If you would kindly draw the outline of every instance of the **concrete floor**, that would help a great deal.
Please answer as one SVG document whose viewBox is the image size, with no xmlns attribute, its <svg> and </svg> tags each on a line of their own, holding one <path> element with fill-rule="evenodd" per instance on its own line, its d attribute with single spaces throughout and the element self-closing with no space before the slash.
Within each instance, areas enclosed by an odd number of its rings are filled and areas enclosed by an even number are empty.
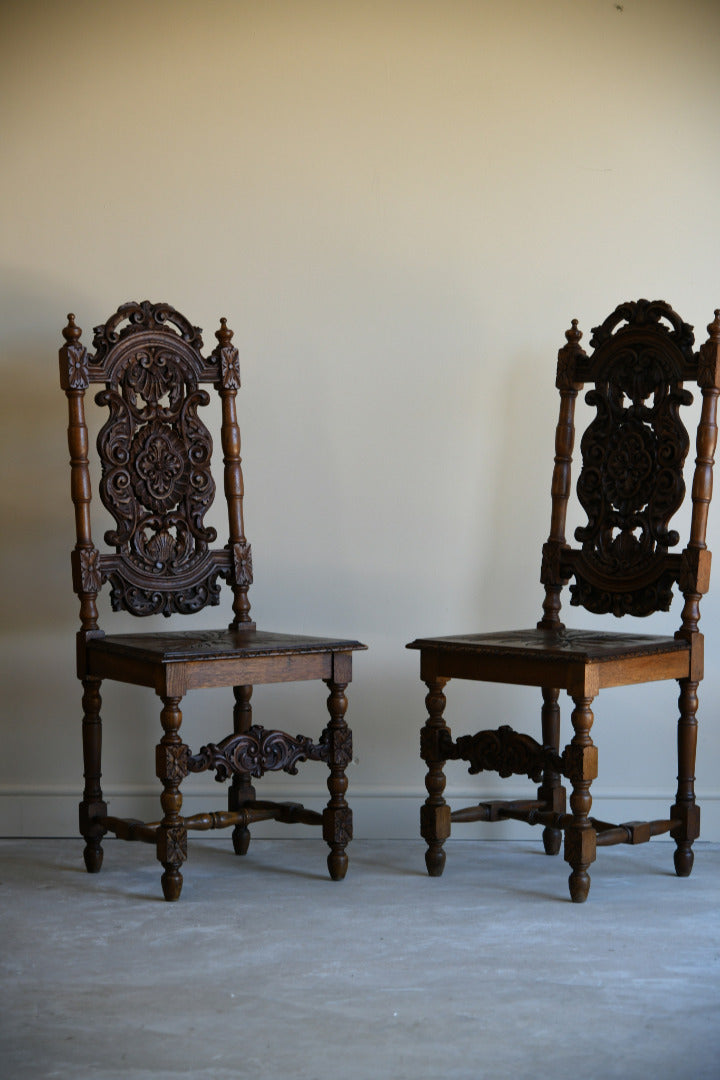
<svg viewBox="0 0 720 1080">
<path fill-rule="evenodd" d="M 567 900 L 565 863 L 542 855 L 539 842 L 450 841 L 445 876 L 435 880 L 425 876 L 421 841 L 357 841 L 350 846 L 351 869 L 344 883 L 332 883 L 325 876 L 325 847 L 321 840 L 255 840 L 243 861 L 229 854 L 229 835 L 191 842 L 182 898 L 176 905 L 162 902 L 154 853 L 143 845 L 108 841 L 102 874 L 86 875 L 79 840 L 0 841 L 1 978 L 0 987 L 0 1076 L 9 1080 L 135 1080 L 194 1077 L 211 1080 L 440 1080 L 539 1080 L 717 1080 L 720 1075 L 720 846 L 698 843 L 694 875 L 682 881 L 672 873 L 672 844 L 662 839 L 635 850 L 623 847 L 599 852 L 588 903 L 575 906 Z"/>
</svg>

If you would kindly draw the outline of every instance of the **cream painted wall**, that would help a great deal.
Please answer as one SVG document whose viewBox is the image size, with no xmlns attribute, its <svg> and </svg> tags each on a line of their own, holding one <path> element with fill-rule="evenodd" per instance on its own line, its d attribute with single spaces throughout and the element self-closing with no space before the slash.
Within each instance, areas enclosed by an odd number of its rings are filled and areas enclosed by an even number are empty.
<svg viewBox="0 0 720 1080">
<path fill-rule="evenodd" d="M 355 731 L 357 761 L 349 774 L 358 835 L 416 836 L 423 779 L 417 740 L 425 709 L 416 656 L 403 647 L 414 636 L 531 625 L 540 611 L 539 549 L 547 533 L 555 415 L 554 363 L 571 316 L 587 331 L 622 300 L 644 296 L 668 299 L 701 336 L 720 300 L 720 144 L 718 137 L 720 5 L 710 0 L 591 0 L 245 1 L 21 0 L 2 6 L 0 34 L 2 97 L 2 455 L 3 679 L 0 770 L 0 831 L 7 835 L 73 834 L 81 782 L 79 699 L 72 663 L 77 603 L 71 592 L 68 553 L 73 543 L 63 397 L 57 387 L 57 350 L 66 313 L 74 310 L 86 336 L 126 298 L 168 300 L 212 335 L 220 315 L 228 315 L 241 352 L 244 383 L 241 398 L 247 529 L 255 554 L 254 614 L 266 629 L 360 637 L 371 649 L 357 657 L 348 717 Z M 601 753 L 594 808 L 619 819 L 664 813 L 674 792 L 675 689 L 659 686 L 601 695 L 594 732 Z M 159 703 L 145 692 L 110 687 L 106 694 L 106 788 L 115 812 L 155 811 L 153 761 Z M 720 586 L 703 604 L 708 660 L 702 695 L 698 782 L 706 838 L 719 840 Z M 528 730 L 538 730 L 535 693 L 450 684 L 448 716 L 459 732 L 525 710 Z M 256 719 L 266 725 L 317 732 L 325 719 L 324 687 L 258 689 Z M 309 765 L 298 780 L 269 776 L 264 789 L 324 801 L 324 770 Z M 447 788 L 456 801 L 501 790 L 493 777 L 472 783 L 457 765 Z M 205 699 L 188 696 L 184 730 L 195 747 L 204 738 Z M 206 777 L 186 784 L 192 809 L 222 797 Z M 678 607 L 651 625 L 660 632 L 677 624 Z M 227 622 L 228 604 L 205 615 L 207 626 Z M 710 519 L 710 546 L 720 546 L 718 507 Z M 228 696 L 217 693 L 211 710 L 229 712 Z M 215 738 L 230 727 L 219 714 Z"/>
</svg>

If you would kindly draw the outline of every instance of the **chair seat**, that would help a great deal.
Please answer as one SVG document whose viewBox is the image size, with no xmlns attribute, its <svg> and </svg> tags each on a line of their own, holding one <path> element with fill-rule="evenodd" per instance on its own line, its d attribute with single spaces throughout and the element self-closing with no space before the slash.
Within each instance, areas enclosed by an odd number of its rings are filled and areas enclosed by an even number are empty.
<svg viewBox="0 0 720 1080">
<path fill-rule="evenodd" d="M 601 662 L 610 660 L 662 653 L 687 651 L 689 647 L 687 640 L 666 636 L 566 629 L 554 630 L 533 628 L 519 630 L 418 639 L 407 647 L 418 649 L 428 647 L 518 657 L 528 653 L 539 659 L 551 661 L 562 658 L 590 662 Z"/>
<path fill-rule="evenodd" d="M 239 632 L 232 629 L 177 631 L 103 636 L 92 640 L 89 649 L 92 653 L 109 653 L 162 662 L 187 662 L 200 658 L 204 660 L 246 658 L 263 656 L 361 650 L 367 647 L 356 641 L 276 633 L 256 630 Z"/>
<path fill-rule="evenodd" d="M 333 677 L 333 656 L 367 648 L 358 641 L 276 633 L 256 630 L 239 631 L 229 629 L 180 631 L 99 636 L 87 642 L 87 665 L 89 673 L 101 678 L 110 677 L 143 685 L 157 686 L 159 669 L 166 673 L 172 668 L 181 672 L 181 692 L 201 686 L 246 684 Z"/>
<path fill-rule="evenodd" d="M 670 636 L 579 630 L 563 628 L 555 630 L 532 628 L 518 630 L 417 639 L 406 647 L 421 651 L 426 658 L 433 657 L 436 673 L 450 677 L 466 677 L 530 685 L 548 685 L 567 688 L 589 667 L 595 667 L 599 686 L 621 685 L 637 681 L 642 669 L 646 676 L 638 681 L 650 681 L 656 678 L 677 678 L 687 673 L 690 650 L 687 640 Z"/>
</svg>

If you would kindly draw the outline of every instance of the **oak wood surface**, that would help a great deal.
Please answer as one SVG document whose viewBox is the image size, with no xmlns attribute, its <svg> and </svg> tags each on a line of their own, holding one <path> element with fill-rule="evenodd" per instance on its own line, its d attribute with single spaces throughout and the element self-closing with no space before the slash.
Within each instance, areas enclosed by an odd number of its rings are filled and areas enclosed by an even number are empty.
<svg viewBox="0 0 720 1080">
<path fill-rule="evenodd" d="M 706 343 L 695 353 L 693 331 L 666 302 L 640 300 L 619 305 L 592 333 L 590 354 L 580 347 L 582 335 L 574 318 L 558 355 L 556 383 L 560 396 L 551 487 L 551 528 L 542 552 L 540 579 L 544 589 L 543 614 L 536 628 L 416 639 L 406 647 L 420 651 L 420 674 L 426 685 L 428 717 L 420 741 L 428 794 L 421 812 L 421 833 L 427 843 L 426 863 L 430 875 L 441 874 L 445 861 L 443 846 L 453 822 L 513 818 L 542 826 L 546 853 L 558 854 L 563 836 L 571 899 L 579 903 L 587 899 L 596 847 L 616 843 L 636 844 L 669 831 L 676 843 L 674 859 L 677 875 L 688 876 L 693 862 L 692 844 L 699 834 L 699 812 L 694 793 L 698 689 L 703 674 L 704 644 L 699 625 L 701 596 L 709 589 L 710 559 L 706 536 L 717 434 L 717 401 L 720 390 L 720 310 L 716 310 Z M 607 824 L 591 817 L 591 786 L 598 773 L 598 752 L 591 735 L 594 700 L 602 688 L 677 679 L 679 694 L 677 793 L 667 818 L 645 823 Z M 543 692 L 541 743 L 509 726 L 454 738 L 444 719 L 447 683 L 453 678 L 538 686 Z M 483 803 L 453 813 L 446 803 L 444 767 L 448 759 L 469 761 L 471 774 L 489 770 L 505 777 L 523 773 L 540 783 L 536 800 Z M 684 600 L 680 624 L 674 636 L 566 628 L 560 618 L 563 591 L 569 587 L 570 602 L 592 614 L 645 617 L 669 608 L 675 588 Z M 671 524 L 685 497 L 684 464 L 691 444 L 681 413 L 693 400 L 685 382 L 695 382 L 702 396 L 691 492 L 692 513 L 685 547 Z M 575 529 L 576 548 L 565 536 L 575 435 L 575 403 L 587 383 L 586 402 L 596 410 L 580 440 L 581 464 L 575 492 L 587 522 Z M 571 700 L 572 739 L 561 749 L 559 695 L 565 689 Z M 572 782 L 569 814 L 562 777 Z"/>
<path fill-rule="evenodd" d="M 352 652 L 366 648 L 360 641 L 260 631 L 250 616 L 249 588 L 253 579 L 252 551 L 244 533 L 244 489 L 236 399 L 240 383 L 239 356 L 225 318 L 221 319 L 214 351 L 204 356 L 201 330 L 168 304 L 127 302 L 94 331 L 92 354 L 83 346 L 74 315 L 69 315 L 59 356 L 61 386 L 68 400 L 71 489 L 77 542 L 71 556 L 73 587 L 80 601 L 80 630 L 77 636 L 77 674 L 83 685 L 83 749 L 85 784 L 79 819 L 87 871 L 99 872 L 103 859 L 102 838 L 108 830 L 124 840 L 153 843 L 163 868 L 161 883 L 165 900 L 179 899 L 189 831 L 231 827 L 235 854 L 247 854 L 252 822 L 269 819 L 318 825 L 329 847 L 328 868 L 333 880 L 344 878 L 352 826 L 345 771 L 352 758 L 352 736 L 345 719 L 346 689 L 352 677 Z M 156 773 L 161 784 L 162 819 L 149 823 L 109 816 L 101 787 L 101 684 L 107 679 L 148 686 L 161 698 L 160 723 L 162 735 L 156 749 Z M 252 684 L 321 680 L 326 684 L 328 719 L 317 741 L 252 724 Z M 223 629 L 106 634 L 98 622 L 97 593 L 109 585 L 113 610 L 124 610 L 141 619 L 146 615 L 188 616 L 219 602 L 223 582 L 233 591 L 233 622 Z M 181 738 L 181 701 L 189 689 L 226 686 L 233 691 L 232 731 L 194 754 Z M 258 800 L 251 779 L 279 769 L 293 774 L 304 761 L 319 761 L 328 768 L 329 801 L 323 815 L 294 804 Z M 217 489 L 212 473 L 212 439 L 200 413 L 211 401 L 205 383 L 220 396 L 223 485 L 228 515 L 227 544 L 215 549 L 216 530 L 204 523 Z M 100 498 L 115 523 L 103 536 L 109 551 L 96 547 L 91 527 L 92 476 L 85 395 L 92 383 L 103 385 L 95 401 L 108 412 L 97 438 Z M 186 774 L 209 769 L 230 782 L 227 811 L 182 816 L 181 784 Z"/>
</svg>

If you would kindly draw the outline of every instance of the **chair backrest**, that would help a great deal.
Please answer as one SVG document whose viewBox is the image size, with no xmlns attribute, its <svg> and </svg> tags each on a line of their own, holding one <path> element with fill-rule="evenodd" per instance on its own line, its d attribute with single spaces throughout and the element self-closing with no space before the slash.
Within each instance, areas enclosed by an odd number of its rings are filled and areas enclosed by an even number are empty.
<svg viewBox="0 0 720 1080">
<path fill-rule="evenodd" d="M 710 555 L 705 542 L 708 509 L 712 491 L 712 466 L 717 437 L 716 419 L 720 377 L 720 310 L 709 328 L 709 340 L 695 353 L 693 330 L 663 301 L 640 300 L 622 304 L 592 333 L 589 356 L 581 347 L 577 319 L 566 333 L 567 344 L 559 350 L 556 383 L 561 397 L 552 488 L 552 523 L 548 542 L 544 545 L 541 579 L 545 587 L 544 616 L 538 626 L 559 627 L 560 590 L 570 582 L 571 603 L 594 613 L 644 616 L 669 608 L 676 582 L 685 597 L 681 634 L 697 633 L 700 598 L 709 585 Z M 703 397 L 696 442 L 697 454 L 692 491 L 690 534 L 683 549 L 678 532 L 668 527 L 686 496 L 682 469 L 691 443 L 680 412 L 694 401 L 684 382 L 698 383 Z M 575 530 L 576 548 L 566 543 L 565 532 L 575 430 L 575 403 L 578 391 L 592 383 L 585 400 L 595 411 L 580 441 L 582 463 L 575 491 L 588 522 Z"/>
<path fill-rule="evenodd" d="M 94 329 L 93 354 L 88 354 L 72 313 L 63 332 L 65 343 L 60 350 L 60 380 L 69 404 L 68 440 L 71 459 L 71 490 L 75 511 L 77 540 L 72 559 L 74 589 L 80 597 L 82 631 L 97 632 L 97 593 L 106 582 L 110 584 L 112 608 L 137 615 L 191 613 L 220 601 L 220 579 L 226 579 L 234 591 L 234 625 L 240 628 L 251 628 L 247 592 L 252 580 L 251 551 L 244 534 L 242 506 L 243 484 L 235 400 L 240 383 L 239 358 L 224 318 L 216 335 L 219 343 L 209 357 L 203 357 L 201 331 L 168 304 L 124 303 L 106 323 Z M 220 395 L 222 406 L 221 438 L 224 457 L 224 483 L 229 515 L 229 541 L 224 548 L 212 550 L 217 531 L 204 523 L 216 492 L 211 470 L 212 438 L 198 411 L 211 401 L 201 384 L 211 384 Z M 99 495 L 116 524 L 103 537 L 112 551 L 100 554 L 93 541 L 90 518 L 91 488 L 84 392 L 92 382 L 105 385 L 94 399 L 109 412 L 96 440 L 101 467 Z"/>
</svg>

